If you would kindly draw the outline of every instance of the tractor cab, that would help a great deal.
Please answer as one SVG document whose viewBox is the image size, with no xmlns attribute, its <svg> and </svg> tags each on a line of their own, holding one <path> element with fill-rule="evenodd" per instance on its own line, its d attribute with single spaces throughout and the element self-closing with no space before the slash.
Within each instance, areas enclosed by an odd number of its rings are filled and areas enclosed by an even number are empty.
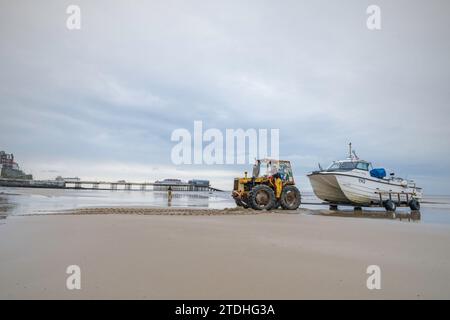
<svg viewBox="0 0 450 320">
<path fill-rule="evenodd" d="M 290 162 L 290 161 L 283 160 L 265 159 L 260 160 L 256 160 L 253 169 L 252 173 L 252 177 L 258 178 L 259 177 L 266 177 L 264 178 L 272 177 L 278 174 L 281 179 L 284 183 L 294 184 L 294 180 L 292 172 L 292 168 Z"/>
</svg>

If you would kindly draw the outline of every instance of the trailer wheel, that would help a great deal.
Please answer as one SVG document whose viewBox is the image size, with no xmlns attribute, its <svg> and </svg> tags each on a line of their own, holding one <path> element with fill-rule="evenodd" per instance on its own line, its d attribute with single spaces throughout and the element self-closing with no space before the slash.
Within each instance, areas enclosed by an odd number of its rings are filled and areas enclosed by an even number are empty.
<svg viewBox="0 0 450 320">
<path fill-rule="evenodd" d="M 264 210 L 262 209 L 271 210 L 275 203 L 275 195 L 273 190 L 269 187 L 265 185 L 256 185 L 249 193 L 249 203 L 252 208 L 256 210 Z"/>
<path fill-rule="evenodd" d="M 297 187 L 293 185 L 289 185 L 284 187 L 280 198 L 280 203 L 283 208 L 283 209 L 290 210 L 295 210 L 300 206 L 301 202 L 301 195 Z"/>
<path fill-rule="evenodd" d="M 409 204 L 410 209 L 413 211 L 419 211 L 420 209 L 420 202 L 415 199 L 411 199 L 413 200 L 410 200 L 408 204 Z"/>
<path fill-rule="evenodd" d="M 386 210 L 386 211 L 391 212 L 395 212 L 397 207 L 396 203 L 394 201 L 390 200 L 385 200 L 383 203 L 383 205 Z"/>
</svg>

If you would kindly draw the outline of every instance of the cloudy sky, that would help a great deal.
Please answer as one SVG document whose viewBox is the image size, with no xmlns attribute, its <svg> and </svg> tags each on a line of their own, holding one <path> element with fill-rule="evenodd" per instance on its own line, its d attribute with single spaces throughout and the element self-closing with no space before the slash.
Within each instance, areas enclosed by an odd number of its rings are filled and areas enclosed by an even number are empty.
<svg viewBox="0 0 450 320">
<path fill-rule="evenodd" d="M 193 120 L 202 120 L 204 127 L 221 129 L 280 128 L 280 156 L 293 162 L 297 181 L 303 189 L 311 189 L 305 174 L 318 166 L 346 156 L 348 141 L 352 142 L 360 157 L 419 182 L 429 194 L 450 194 L 450 35 L 450 1 L 322 1 L 206 0 L 198 1 L 130 1 L 70 0 L 12 1 L 0 0 L 0 148 L 13 153 L 23 169 L 38 178 L 53 178 L 57 175 L 104 179 L 153 180 L 164 178 L 209 178 L 214 186 L 230 189 L 233 177 L 244 170 L 244 166 L 173 165 L 170 156 L 174 144 L 169 137 L 176 128 L 193 129 Z M 371 3 L 381 7 L 381 31 L 368 30 L 366 9 Z M 81 7 L 81 30 L 68 30 L 66 9 L 71 3 Z"/>
</svg>

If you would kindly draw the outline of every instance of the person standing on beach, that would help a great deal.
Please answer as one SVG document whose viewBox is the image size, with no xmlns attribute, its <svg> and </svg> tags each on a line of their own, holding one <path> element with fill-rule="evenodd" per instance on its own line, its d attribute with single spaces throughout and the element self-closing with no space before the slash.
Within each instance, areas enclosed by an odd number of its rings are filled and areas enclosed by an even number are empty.
<svg viewBox="0 0 450 320">
<path fill-rule="evenodd" d="M 172 196 L 172 189 L 170 185 L 168 188 L 168 206 L 171 206 Z"/>
</svg>

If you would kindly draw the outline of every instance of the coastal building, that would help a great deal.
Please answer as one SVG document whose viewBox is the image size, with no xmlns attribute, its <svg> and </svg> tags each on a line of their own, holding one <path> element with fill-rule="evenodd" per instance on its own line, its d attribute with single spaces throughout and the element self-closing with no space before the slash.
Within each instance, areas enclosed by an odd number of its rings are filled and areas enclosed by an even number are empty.
<svg viewBox="0 0 450 320">
<path fill-rule="evenodd" d="M 170 186 L 172 190 L 177 191 L 182 191 L 187 189 L 188 185 L 187 183 L 179 179 L 162 179 L 164 180 L 159 180 L 155 181 L 155 183 L 153 187 L 153 190 L 158 191 L 167 191 Z"/>
<path fill-rule="evenodd" d="M 192 179 L 194 180 L 189 180 L 188 183 L 189 184 L 193 186 L 200 187 L 204 187 L 208 188 L 210 185 L 210 181 L 208 180 L 204 180 Z"/>
<path fill-rule="evenodd" d="M 19 166 L 14 160 L 14 156 L 13 154 L 9 154 L 4 151 L 0 151 L 0 178 L 15 179 L 31 180 L 33 179 L 32 175 L 27 174 L 20 170 Z"/>
</svg>

